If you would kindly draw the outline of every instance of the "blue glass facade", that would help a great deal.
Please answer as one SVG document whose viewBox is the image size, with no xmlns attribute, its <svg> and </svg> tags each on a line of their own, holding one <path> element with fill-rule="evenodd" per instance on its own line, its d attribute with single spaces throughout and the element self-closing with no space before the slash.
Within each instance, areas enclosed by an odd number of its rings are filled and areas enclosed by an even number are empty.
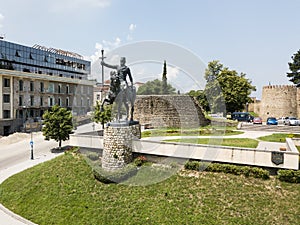
<svg viewBox="0 0 300 225">
<path fill-rule="evenodd" d="M 88 73 L 90 75 L 91 67 L 90 62 L 85 60 L 79 55 L 75 53 L 70 52 L 57 49 L 43 47 L 38 45 L 31 47 L 24 46 L 19 44 L 8 42 L 9 41 L 0 40 L 0 69 L 17 70 L 17 71 L 51 75 L 52 76 L 68 77 L 69 78 L 87 80 Z"/>
</svg>

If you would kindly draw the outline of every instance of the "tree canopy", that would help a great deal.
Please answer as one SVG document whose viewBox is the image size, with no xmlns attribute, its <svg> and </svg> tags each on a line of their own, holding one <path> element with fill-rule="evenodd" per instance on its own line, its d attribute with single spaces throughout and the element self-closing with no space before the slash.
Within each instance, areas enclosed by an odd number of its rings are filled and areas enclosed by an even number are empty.
<svg viewBox="0 0 300 225">
<path fill-rule="evenodd" d="M 59 142 L 59 148 L 61 148 L 61 142 L 69 139 L 69 134 L 71 134 L 73 129 L 72 118 L 72 113 L 68 109 L 55 105 L 50 109 L 46 111 L 43 115 L 43 120 L 44 118 L 43 125 L 44 125 L 42 129 L 43 135 L 45 136 L 45 140 L 48 140 L 53 139 L 58 142 Z"/>
<path fill-rule="evenodd" d="M 170 94 L 176 94 L 176 89 L 169 84 L 167 84 L 166 88 L 163 93 L 162 90 L 164 85 L 162 81 L 158 79 L 154 79 L 156 80 L 146 82 L 145 84 L 140 87 L 139 88 L 137 92 L 138 95 L 153 95 Z"/>
<path fill-rule="evenodd" d="M 292 72 L 287 73 L 287 77 L 291 79 L 288 80 L 299 86 L 300 86 L 300 50 L 298 50 L 291 58 L 292 60 L 293 61 L 288 63 L 289 69 Z"/>
<path fill-rule="evenodd" d="M 232 112 L 244 110 L 246 102 L 247 103 L 253 102 L 250 96 L 251 92 L 256 90 L 255 86 L 252 85 L 250 80 L 246 78 L 246 74 L 242 73 L 238 74 L 238 72 L 225 67 L 218 61 L 209 62 L 208 66 L 205 71 L 205 78 L 207 82 L 205 89 L 202 91 L 190 91 L 189 94 L 197 98 L 199 102 L 206 111 L 209 108 L 211 112 L 215 113 L 220 112 Z"/>
<path fill-rule="evenodd" d="M 104 124 L 110 121 L 111 121 L 112 115 L 112 109 L 111 105 L 107 106 L 106 104 L 103 108 L 103 110 L 101 110 L 101 106 L 99 102 L 97 101 L 95 108 L 93 113 L 92 120 L 97 123 L 101 123 L 104 128 Z"/>
</svg>

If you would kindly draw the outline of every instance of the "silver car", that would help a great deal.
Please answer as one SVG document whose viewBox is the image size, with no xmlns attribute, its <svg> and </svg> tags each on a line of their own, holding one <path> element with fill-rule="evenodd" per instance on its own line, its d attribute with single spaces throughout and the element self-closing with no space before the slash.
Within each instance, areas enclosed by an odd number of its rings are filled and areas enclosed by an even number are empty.
<svg viewBox="0 0 300 225">
<path fill-rule="evenodd" d="M 300 121 L 295 117 L 286 117 L 285 121 L 284 122 L 285 125 L 296 126 L 300 125 Z"/>
</svg>

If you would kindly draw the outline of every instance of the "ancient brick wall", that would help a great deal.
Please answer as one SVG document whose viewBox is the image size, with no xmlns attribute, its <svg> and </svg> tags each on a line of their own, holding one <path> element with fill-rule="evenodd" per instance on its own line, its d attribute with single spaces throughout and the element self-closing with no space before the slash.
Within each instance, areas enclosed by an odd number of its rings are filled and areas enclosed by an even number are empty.
<svg viewBox="0 0 300 225">
<path fill-rule="evenodd" d="M 299 103 L 300 93 L 299 89 L 292 85 L 270 85 L 263 87 L 261 104 L 260 115 L 264 120 L 271 116 L 276 118 L 280 117 L 291 116 L 300 117 L 299 110 L 300 110 Z"/>
<path fill-rule="evenodd" d="M 141 125 L 147 124 L 151 124 L 151 126 L 156 127 L 197 127 L 207 125 L 209 121 L 205 118 L 203 113 L 200 107 L 197 103 L 192 97 L 185 95 L 158 95 L 146 96 L 140 95 L 142 96 L 137 96 L 135 103 L 134 119 L 139 121 Z"/>
</svg>

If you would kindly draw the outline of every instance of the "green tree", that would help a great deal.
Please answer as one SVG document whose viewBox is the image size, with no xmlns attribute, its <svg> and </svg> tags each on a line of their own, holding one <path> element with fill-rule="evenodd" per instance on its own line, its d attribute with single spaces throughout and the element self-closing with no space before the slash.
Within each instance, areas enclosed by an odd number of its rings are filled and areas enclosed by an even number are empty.
<svg viewBox="0 0 300 225">
<path fill-rule="evenodd" d="M 292 60 L 293 61 L 288 63 L 289 69 L 292 72 L 287 73 L 287 77 L 291 79 L 288 80 L 299 86 L 300 86 L 300 51 L 299 49 L 297 53 L 295 53 L 291 58 Z"/>
<path fill-rule="evenodd" d="M 209 63 L 207 68 L 205 72 L 205 79 L 207 80 L 207 84 L 204 93 L 210 105 L 211 112 L 225 112 L 224 106 L 226 106 L 226 112 L 231 112 L 240 111 L 244 109 L 246 103 L 252 102 L 252 99 L 250 97 L 251 92 L 256 90 L 255 86 L 252 85 L 250 80 L 246 78 L 246 74 L 243 73 L 239 74 L 234 70 L 230 70 L 218 61 L 213 61 Z"/>
<path fill-rule="evenodd" d="M 95 108 L 93 113 L 92 120 L 97 123 L 101 123 L 103 128 L 104 128 L 104 124 L 110 121 L 111 121 L 112 115 L 112 106 L 110 105 L 105 105 L 103 108 L 103 110 L 101 110 L 101 106 L 99 102 L 97 101 Z"/>
<path fill-rule="evenodd" d="M 146 82 L 145 84 L 140 87 L 139 88 L 137 92 L 138 95 L 159 95 L 163 94 L 162 91 L 163 82 L 161 80 L 157 79 L 154 79 L 156 80 Z M 169 84 L 167 84 L 167 87 L 165 92 L 163 93 L 166 94 L 176 94 L 176 89 Z"/>
<path fill-rule="evenodd" d="M 198 101 L 201 106 L 203 110 L 208 111 L 206 112 L 210 111 L 209 104 L 205 94 L 203 90 L 192 90 L 190 91 L 189 91 L 188 95 L 193 97 Z"/>
<path fill-rule="evenodd" d="M 46 111 L 43 115 L 43 120 L 44 118 L 43 125 L 44 125 L 42 129 L 43 135 L 45 136 L 45 140 L 48 140 L 53 139 L 58 142 L 59 142 L 59 148 L 61 148 L 61 142 L 69 139 L 69 134 L 71 134 L 73 129 L 72 118 L 72 113 L 68 109 L 55 105 L 50 109 Z"/>
<path fill-rule="evenodd" d="M 164 94 L 168 94 L 167 91 L 168 91 L 167 87 L 168 89 L 167 84 L 167 70 L 166 61 L 164 61 L 163 71 L 162 78 L 162 92 L 160 93 Z"/>
</svg>

